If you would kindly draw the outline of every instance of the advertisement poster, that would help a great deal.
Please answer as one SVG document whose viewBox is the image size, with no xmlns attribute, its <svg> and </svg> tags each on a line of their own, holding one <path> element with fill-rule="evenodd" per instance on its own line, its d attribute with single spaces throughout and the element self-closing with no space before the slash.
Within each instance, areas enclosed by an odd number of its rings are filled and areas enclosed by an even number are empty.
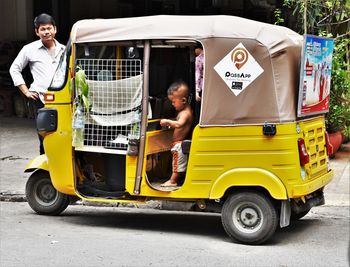
<svg viewBox="0 0 350 267">
<path fill-rule="evenodd" d="M 219 62 L 214 66 L 214 69 L 226 84 L 231 91 L 237 96 L 247 88 L 257 77 L 261 75 L 264 71 L 258 63 L 241 42 L 236 47 L 232 50 Z"/>
<path fill-rule="evenodd" d="M 328 112 L 329 106 L 330 89 L 331 81 L 332 59 L 334 41 L 333 39 L 307 35 L 304 38 L 304 46 L 302 51 L 302 55 L 299 90 L 298 113 L 298 117 L 308 116 L 314 114 L 319 114 Z"/>
</svg>

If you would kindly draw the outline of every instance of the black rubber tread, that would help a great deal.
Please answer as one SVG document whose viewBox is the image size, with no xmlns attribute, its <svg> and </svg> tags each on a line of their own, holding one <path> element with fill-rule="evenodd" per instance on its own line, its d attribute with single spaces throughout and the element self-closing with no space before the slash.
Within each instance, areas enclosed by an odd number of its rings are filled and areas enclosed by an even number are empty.
<svg viewBox="0 0 350 267">
<path fill-rule="evenodd" d="M 276 209 L 271 201 L 269 197 L 268 197 L 262 193 L 254 191 L 241 191 L 234 194 L 228 197 L 223 206 L 222 213 L 221 217 L 223 226 L 226 232 L 233 240 L 238 241 L 245 244 L 261 244 L 265 242 L 273 235 L 277 228 L 279 219 L 277 213 Z M 260 208 L 262 212 L 263 222 L 261 229 L 254 233 L 245 233 L 241 231 L 234 225 L 232 217 L 234 209 L 238 204 L 243 203 L 252 203 L 256 205 Z"/>
<path fill-rule="evenodd" d="M 35 171 L 29 178 L 26 184 L 26 198 L 28 203 L 33 210 L 37 213 L 41 215 L 58 215 L 64 211 L 68 206 L 70 204 L 70 200 L 69 196 L 59 192 L 52 185 L 49 173 L 45 171 Z M 35 191 L 36 184 L 46 182 L 47 184 L 52 186 L 53 190 L 57 191 L 57 199 L 51 203 L 47 203 L 47 205 L 43 205 L 43 204 L 38 202 L 36 198 L 39 197 Z"/>
</svg>

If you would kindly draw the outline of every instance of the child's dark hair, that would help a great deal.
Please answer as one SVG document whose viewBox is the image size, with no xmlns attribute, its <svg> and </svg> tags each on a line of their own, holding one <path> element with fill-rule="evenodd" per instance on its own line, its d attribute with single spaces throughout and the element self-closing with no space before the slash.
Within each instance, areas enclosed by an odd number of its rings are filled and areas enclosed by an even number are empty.
<svg viewBox="0 0 350 267">
<path fill-rule="evenodd" d="M 34 18 L 34 26 L 37 31 L 40 26 L 40 25 L 49 24 L 56 26 L 55 22 L 52 16 L 49 15 L 45 13 L 43 13 Z"/>
<path fill-rule="evenodd" d="M 182 86 L 185 86 L 187 89 L 188 87 L 187 83 L 182 80 L 178 80 L 176 81 L 170 85 L 167 91 L 167 94 L 170 95 L 171 95 L 176 91 Z M 184 97 L 188 98 L 189 94 L 188 90 L 186 90 L 186 95 Z"/>
</svg>

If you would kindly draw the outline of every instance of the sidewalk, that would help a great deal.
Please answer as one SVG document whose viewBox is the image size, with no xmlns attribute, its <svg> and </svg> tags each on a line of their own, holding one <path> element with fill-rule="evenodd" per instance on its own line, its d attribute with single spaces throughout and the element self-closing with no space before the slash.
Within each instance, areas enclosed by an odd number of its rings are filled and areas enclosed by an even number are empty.
<svg viewBox="0 0 350 267">
<path fill-rule="evenodd" d="M 24 173 L 23 171 L 30 160 L 39 154 L 39 143 L 36 132 L 34 120 L 14 117 L 4 117 L 0 115 L 0 201 L 25 201 L 24 195 L 26 182 L 30 174 Z M 334 171 L 334 177 L 332 182 L 326 187 L 325 191 L 326 205 L 337 206 L 349 206 L 349 178 L 350 172 L 349 168 L 350 164 L 350 143 L 343 145 L 341 149 L 331 161 L 331 167 Z"/>
<path fill-rule="evenodd" d="M 24 195 L 26 182 L 30 174 L 24 173 L 25 167 L 30 160 L 39 154 L 39 141 L 37 135 L 35 122 L 33 119 L 19 118 L 14 116 L 8 117 L 4 117 L 0 115 L 0 194 L 1 200 L 16 201 L 21 201 L 25 200 Z"/>
</svg>

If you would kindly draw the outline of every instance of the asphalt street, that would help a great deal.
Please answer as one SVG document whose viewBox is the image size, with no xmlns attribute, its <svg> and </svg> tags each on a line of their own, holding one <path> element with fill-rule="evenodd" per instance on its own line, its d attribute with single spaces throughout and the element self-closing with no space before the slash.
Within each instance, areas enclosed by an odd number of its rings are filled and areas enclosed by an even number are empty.
<svg viewBox="0 0 350 267">
<path fill-rule="evenodd" d="M 223 231 L 219 214 L 208 213 L 169 211 L 150 209 L 99 207 L 77 205 L 71 206 L 60 216 L 38 216 L 23 202 L 1 202 L 0 232 L 1 236 L 0 247 L 1 251 L 0 266 L 44 266 L 161 266 L 289 266 L 348 266 L 349 232 L 349 206 L 326 206 L 314 208 L 304 219 L 295 222 L 287 228 L 279 229 L 268 243 L 260 246 L 250 246 L 233 243 Z"/>
</svg>

